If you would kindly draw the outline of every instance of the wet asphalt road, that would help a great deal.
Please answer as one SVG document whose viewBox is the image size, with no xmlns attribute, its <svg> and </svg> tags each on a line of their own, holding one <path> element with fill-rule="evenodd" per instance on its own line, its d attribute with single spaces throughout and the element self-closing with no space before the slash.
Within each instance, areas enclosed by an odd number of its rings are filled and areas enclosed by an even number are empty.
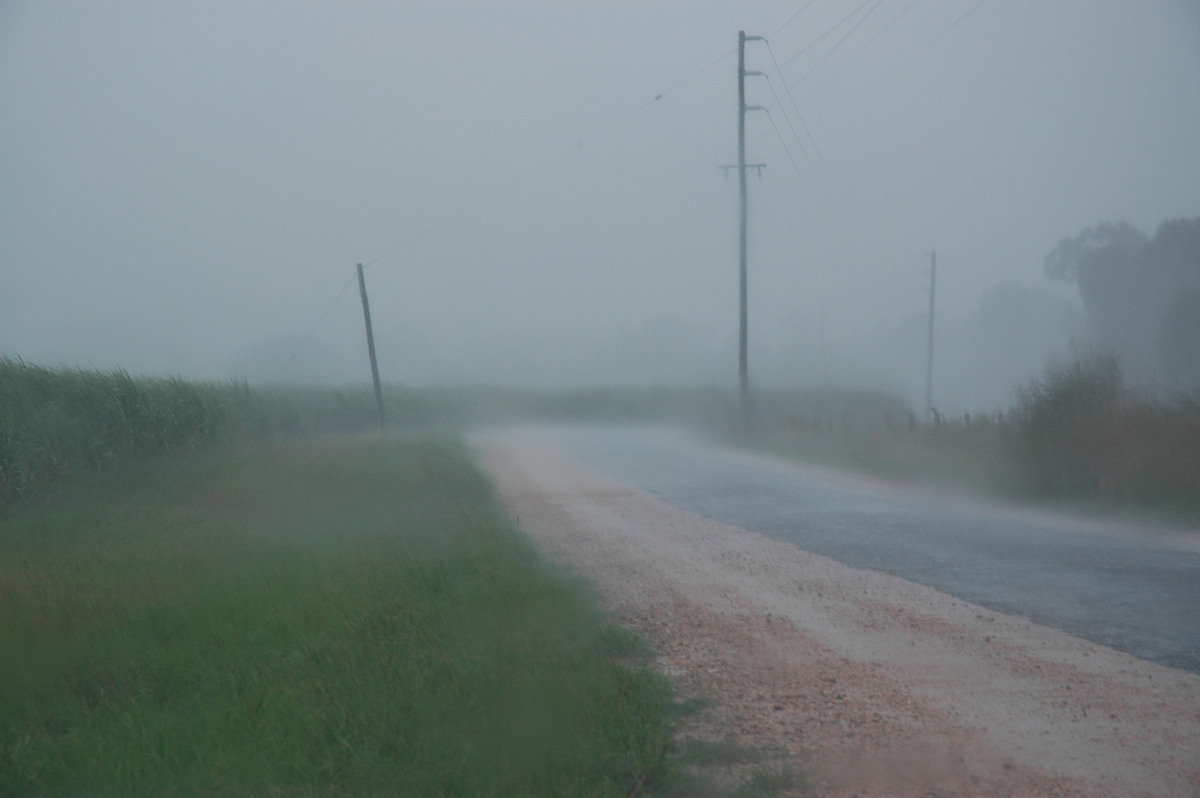
<svg viewBox="0 0 1200 798">
<path fill-rule="evenodd" d="M 1112 526 L 1043 517 L 944 501 L 920 494 L 852 487 L 707 444 L 682 432 L 663 428 L 563 427 L 546 431 L 550 440 L 578 458 L 624 482 L 648 491 L 671 504 L 713 520 L 753 530 L 855 567 L 878 570 L 937 589 L 994 610 L 1023 617 L 1160 664 L 1200 673 L 1200 534 L 1194 541 L 1143 533 L 1124 534 Z"/>
</svg>

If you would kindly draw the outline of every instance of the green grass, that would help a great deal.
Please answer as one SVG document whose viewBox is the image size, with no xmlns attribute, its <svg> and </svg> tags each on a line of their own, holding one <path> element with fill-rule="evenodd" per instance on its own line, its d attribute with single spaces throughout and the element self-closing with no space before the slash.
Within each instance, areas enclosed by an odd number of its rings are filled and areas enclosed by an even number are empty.
<svg viewBox="0 0 1200 798">
<path fill-rule="evenodd" d="M 715 741 L 714 740 L 688 740 L 679 747 L 681 756 L 684 761 L 698 766 L 728 766 L 761 762 L 766 758 L 766 754 L 758 749 L 727 740 Z"/>
<path fill-rule="evenodd" d="M 785 790 L 800 790 L 807 789 L 810 785 L 808 778 L 803 772 L 789 767 L 775 767 L 755 770 L 749 776 L 741 787 L 734 792 L 733 798 L 770 798 Z"/>
<path fill-rule="evenodd" d="M 678 774 L 679 781 L 686 782 L 686 787 L 677 793 L 692 798 L 771 798 L 786 791 L 806 790 L 812 784 L 804 771 L 780 762 L 780 754 L 745 745 L 729 739 L 691 739 L 678 743 L 675 754 L 682 766 Z"/>
<path fill-rule="evenodd" d="M 581 590 L 553 574 L 498 512 L 485 481 L 451 439 L 325 440 L 141 462 L 71 479 L 37 501 L 0 512 L 0 795 L 633 795 L 667 791 L 671 782 L 671 703 L 667 683 L 639 662 L 637 641 L 607 626 Z"/>
</svg>

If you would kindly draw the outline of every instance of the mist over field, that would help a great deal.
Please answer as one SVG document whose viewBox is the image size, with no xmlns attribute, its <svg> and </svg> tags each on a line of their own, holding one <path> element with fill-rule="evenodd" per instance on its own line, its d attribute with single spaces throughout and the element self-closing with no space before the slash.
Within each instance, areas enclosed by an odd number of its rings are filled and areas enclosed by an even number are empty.
<svg viewBox="0 0 1200 798">
<path fill-rule="evenodd" d="M 563 385 L 737 382 L 738 180 L 718 168 L 737 162 L 737 32 L 767 38 L 746 44 L 748 105 L 747 160 L 767 167 L 749 180 L 750 375 L 753 385 L 867 387 L 895 391 L 919 408 L 924 399 L 931 251 L 937 252 L 934 404 L 948 412 L 987 412 L 1010 405 L 1014 389 L 1087 342 L 1115 350 L 1140 384 L 1171 388 L 1200 384 L 1189 350 L 1200 305 L 1200 258 L 1169 259 L 1160 223 L 1200 217 L 1200 5 L 1184 0 L 1138 2 L 910 0 L 779 2 L 523 3 L 155 3 L 10 0 L 0 13 L 0 354 L 40 364 L 125 369 L 133 373 L 261 382 L 364 382 L 370 379 L 354 265 L 364 262 L 382 374 L 388 382 Z M 1119 268 L 1095 252 L 1127 253 Z M 1175 276 L 1142 280 L 1138 268 Z"/>
</svg>

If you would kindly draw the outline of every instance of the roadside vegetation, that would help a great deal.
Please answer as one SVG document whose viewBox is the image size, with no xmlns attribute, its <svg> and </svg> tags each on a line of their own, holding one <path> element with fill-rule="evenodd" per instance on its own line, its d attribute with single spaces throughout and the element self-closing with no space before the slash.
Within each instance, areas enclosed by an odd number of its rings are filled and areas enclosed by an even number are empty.
<svg viewBox="0 0 1200 798">
<path fill-rule="evenodd" d="M 1091 501 L 1103 506 L 1127 506 L 1200 523 L 1200 394 L 1151 395 L 1126 388 L 1116 360 L 1110 356 L 1094 356 L 1051 370 L 1044 379 L 1027 388 L 1015 413 L 1016 431 L 1012 447 L 1022 467 L 1023 489 L 1032 496 Z"/>
<path fill-rule="evenodd" d="M 1107 511 L 1127 509 L 1186 522 L 1200 522 L 1200 394 L 1154 395 L 1127 388 L 1114 357 L 1094 353 L 1054 367 L 1022 391 L 1016 406 L 1003 412 L 920 420 L 905 401 L 889 393 L 826 388 L 756 391 L 754 425 L 746 425 L 737 392 L 713 387 L 591 387 L 551 390 L 488 386 L 385 387 L 384 396 L 391 431 L 460 430 L 488 424 L 529 421 L 680 423 L 728 442 L 901 481 L 948 487 L 1005 499 Z M 378 417 L 369 386 L 251 386 L 244 383 L 194 383 L 172 379 L 141 379 L 127 374 L 44 368 L 0 357 L 0 505 L 33 496 L 67 474 L 102 470 L 123 461 L 174 452 L 196 452 L 242 443 L 323 434 L 353 434 L 375 430 Z"/>
<path fill-rule="evenodd" d="M 106 374 L 81 370 L 55 370 L 29 365 L 17 360 L 0 357 L 0 503 L 26 495 L 59 476 L 78 470 L 96 470 L 133 455 L 143 456 L 176 450 L 192 450 L 229 437 L 234 432 L 231 411 L 238 398 L 237 391 L 170 379 L 140 380 L 122 372 Z"/>
<path fill-rule="evenodd" d="M 135 377 L 125 372 L 43 367 L 0 356 L 0 505 L 32 496 L 66 475 L 103 470 L 121 462 L 169 453 L 187 453 L 251 441 L 323 434 L 352 434 L 376 429 L 378 412 L 369 386 L 252 386 L 242 382 L 210 383 Z M 557 391 L 481 386 L 443 387 L 411 387 L 387 385 L 384 395 L 390 431 L 462 429 L 474 425 L 516 420 L 582 420 L 717 419 L 725 412 L 731 398 L 723 392 L 703 388 L 575 389 Z"/>
<path fill-rule="evenodd" d="M 75 480 L 0 518 L 0 794 L 175 794 L 622 795 L 659 793 L 669 786 L 672 706 L 667 682 L 648 668 L 636 639 L 604 622 L 582 589 L 553 574 L 500 512 L 465 449 L 451 439 L 344 438 L 273 444 L 244 451 L 142 461 Z"/>
<path fill-rule="evenodd" d="M 244 382 L 200 383 L 185 380 L 135 377 L 125 372 L 43 367 L 0 356 L 0 505 L 33 497 L 67 475 L 101 471 L 120 463 L 171 453 L 193 453 L 257 441 L 276 440 L 323 434 L 354 434 L 377 430 L 378 416 L 370 386 L 250 385 Z M 551 390 L 489 386 L 385 386 L 383 393 L 390 432 L 429 430 L 457 431 L 479 425 L 527 421 L 645 422 L 668 421 L 710 429 L 719 427 L 737 412 L 737 393 L 709 387 L 591 387 Z M 763 398 L 768 406 L 795 407 L 796 395 L 784 391 Z M 836 402 L 836 393 L 824 398 Z"/>
<path fill-rule="evenodd" d="M 711 424 L 733 408 L 731 395 L 706 389 L 531 391 L 487 388 L 387 389 L 392 436 L 375 436 L 375 405 L 370 389 L 204 384 L 0 362 L 0 794 L 25 795 L 635 795 L 772 796 L 804 780 L 750 757 L 731 780 L 727 762 L 674 742 L 675 721 L 692 710 L 672 698 L 669 682 L 651 667 L 647 646 L 629 632 L 605 623 L 585 587 L 550 569 L 503 514 L 454 430 L 500 420 L 689 420 Z"/>
<path fill-rule="evenodd" d="M 888 401 L 843 406 L 833 412 L 763 413 L 757 426 L 738 430 L 735 438 L 741 443 L 786 456 L 867 473 L 901 482 L 949 488 L 996 498 L 1065 507 L 1081 511 L 1142 513 L 1173 522 L 1200 524 L 1200 395 L 1182 393 L 1172 396 L 1151 395 L 1127 388 L 1116 360 L 1111 355 L 1091 354 L 1054 366 L 1020 392 L 1016 406 L 1004 413 L 941 417 L 926 423 Z"/>
</svg>

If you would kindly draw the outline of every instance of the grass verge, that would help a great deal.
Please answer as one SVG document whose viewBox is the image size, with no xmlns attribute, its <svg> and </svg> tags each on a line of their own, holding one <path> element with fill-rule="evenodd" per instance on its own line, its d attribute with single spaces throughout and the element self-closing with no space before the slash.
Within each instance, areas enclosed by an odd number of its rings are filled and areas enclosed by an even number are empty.
<svg viewBox="0 0 1200 798">
<path fill-rule="evenodd" d="M 241 795 L 632 795 L 671 791 L 671 702 L 666 682 L 637 660 L 629 637 L 606 626 L 583 592 L 549 572 L 520 534 L 501 518 L 486 482 L 453 439 L 322 440 L 134 464 L 79 478 L 34 503 L 0 513 L 0 794 Z"/>
</svg>

